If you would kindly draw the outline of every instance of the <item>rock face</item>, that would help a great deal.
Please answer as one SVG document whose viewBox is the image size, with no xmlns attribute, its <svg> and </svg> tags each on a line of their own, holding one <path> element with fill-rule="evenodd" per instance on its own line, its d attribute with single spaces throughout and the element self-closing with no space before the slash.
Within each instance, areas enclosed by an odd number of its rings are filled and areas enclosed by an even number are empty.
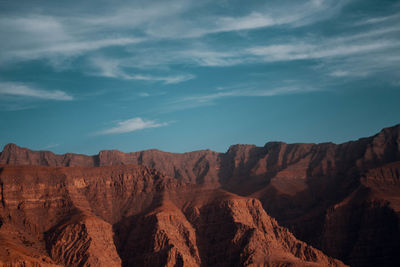
<svg viewBox="0 0 400 267">
<path fill-rule="evenodd" d="M 121 266 L 121 261 L 115 247 L 113 240 L 113 236 L 112 225 L 95 216 L 78 213 L 70 216 L 72 218 L 55 226 L 46 233 L 45 237 L 47 245 L 51 258 L 60 263 L 69 266 Z"/>
<path fill-rule="evenodd" d="M 128 165 L 124 166 L 90 167 L 2 167 L 0 175 L 1 189 L 0 210 L 1 221 L 0 238 L 7 241 L 0 244 L 0 259 L 5 266 L 53 266 L 57 265 L 66 266 L 344 266 L 343 263 L 327 256 L 320 251 L 295 238 L 287 229 L 282 227 L 264 211 L 260 202 L 256 199 L 238 196 L 219 189 L 214 189 L 180 181 L 143 166 Z"/>
<path fill-rule="evenodd" d="M 33 151 L 11 144 L 6 146 L 0 156 L 0 164 L 13 165 L 68 166 L 85 166 L 90 167 L 135 164 L 157 169 L 162 173 L 179 181 L 201 186 L 210 189 L 221 189 L 242 196 L 258 199 L 268 213 L 302 240 L 320 249 L 328 255 L 340 259 L 353 266 L 400 266 L 398 254 L 400 241 L 400 195 L 399 178 L 400 146 L 400 125 L 383 130 L 374 136 L 337 145 L 332 143 L 312 144 L 288 144 L 280 142 L 269 142 L 263 148 L 250 145 L 234 145 L 225 153 L 218 153 L 208 150 L 179 154 L 152 150 L 129 153 L 124 153 L 116 150 L 102 151 L 97 155 L 91 156 L 72 154 L 58 155 L 44 151 Z M 98 202 L 99 212 L 109 212 L 110 204 Z M 119 203 L 121 209 L 129 204 Z M 141 197 L 138 201 L 146 202 Z M 97 189 L 102 190 L 100 184 Z"/>
</svg>

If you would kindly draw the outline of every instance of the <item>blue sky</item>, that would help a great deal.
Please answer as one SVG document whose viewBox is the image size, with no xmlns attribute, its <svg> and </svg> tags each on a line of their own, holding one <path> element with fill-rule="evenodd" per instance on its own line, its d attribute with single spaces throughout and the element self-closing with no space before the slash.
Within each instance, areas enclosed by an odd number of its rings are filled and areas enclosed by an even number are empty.
<svg viewBox="0 0 400 267">
<path fill-rule="evenodd" d="M 267 1 L 84 1 L 31 1 L 0 1 L 0 146 L 12 142 L 29 148 L 49 150 L 59 153 L 72 152 L 94 154 L 103 149 L 117 149 L 127 152 L 153 148 L 174 152 L 183 152 L 201 149 L 225 151 L 230 145 L 240 143 L 263 145 L 269 141 L 302 142 L 343 142 L 374 134 L 382 128 L 400 123 L 400 1 L 347 0 Z"/>
</svg>

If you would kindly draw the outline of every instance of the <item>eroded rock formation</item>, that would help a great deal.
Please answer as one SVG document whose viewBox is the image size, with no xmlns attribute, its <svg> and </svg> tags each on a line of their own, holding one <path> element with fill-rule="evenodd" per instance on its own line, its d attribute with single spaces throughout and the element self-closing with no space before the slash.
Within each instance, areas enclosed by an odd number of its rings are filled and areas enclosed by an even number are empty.
<svg viewBox="0 0 400 267">
<path fill-rule="evenodd" d="M 152 150 L 129 153 L 124 153 L 116 150 L 102 151 L 97 155 L 89 156 L 73 154 L 57 155 L 47 151 L 33 151 L 11 144 L 6 146 L 0 156 L 0 164 L 12 165 L 57 166 L 84 166 L 88 167 L 109 166 L 119 166 L 134 164 L 153 168 L 168 176 L 171 184 L 178 182 L 191 185 L 188 191 L 192 192 L 194 185 L 210 190 L 221 189 L 241 196 L 254 198 L 260 201 L 264 209 L 282 225 L 287 227 L 297 237 L 327 254 L 353 266 L 400 266 L 398 254 L 400 241 L 399 218 L 400 202 L 399 170 L 400 160 L 400 125 L 383 130 L 374 136 L 337 145 L 332 143 L 312 144 L 288 144 L 280 142 L 269 142 L 263 148 L 250 145 L 234 145 L 225 153 L 219 153 L 207 150 L 179 154 Z M 153 203 L 152 191 L 146 192 L 136 198 L 130 195 L 132 188 L 127 187 L 117 192 L 124 197 L 111 203 L 98 199 L 95 206 L 78 199 L 74 205 L 89 205 L 96 215 L 109 216 L 106 221 L 113 225 L 117 224 L 124 225 L 121 220 L 122 216 L 145 223 L 144 219 L 132 216 Z M 111 199 L 116 193 L 107 191 L 108 185 L 94 180 L 86 193 L 95 197 L 107 194 Z M 205 253 L 199 250 L 191 254 L 194 261 Z M 77 187 L 87 188 L 83 180 L 77 183 Z M 124 215 L 120 214 L 119 210 L 134 210 Z M 154 216 L 147 219 L 155 223 L 158 219 Z M 84 172 L 77 176 L 85 177 Z M 182 227 L 188 226 L 181 222 Z M 74 194 L 71 189 L 68 194 Z M 184 212 L 179 206 L 178 210 Z M 123 254 L 129 252 L 119 251 Z"/>
<path fill-rule="evenodd" d="M 278 266 L 294 264 L 296 266 L 345 266 L 341 262 L 325 255 L 320 251 L 295 238 L 287 229 L 282 227 L 265 212 L 258 200 L 239 196 L 225 191 L 187 183 L 161 174 L 153 169 L 142 166 L 126 165 L 127 166 L 91 167 L 3 167 L 0 174 L 1 188 L 1 218 L 0 239 L 12 241 L 0 245 L 1 260 L 4 264 L 17 265 L 45 266 L 50 264 L 66 266 L 260 266 Z"/>
</svg>

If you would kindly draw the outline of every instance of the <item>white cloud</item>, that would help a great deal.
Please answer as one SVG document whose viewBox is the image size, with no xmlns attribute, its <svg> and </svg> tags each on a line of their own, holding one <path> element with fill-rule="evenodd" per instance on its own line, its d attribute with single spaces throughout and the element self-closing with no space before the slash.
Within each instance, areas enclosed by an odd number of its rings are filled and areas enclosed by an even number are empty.
<svg viewBox="0 0 400 267">
<path fill-rule="evenodd" d="M 149 3 L 114 3 L 96 12 L 92 12 L 87 6 L 72 16 L 68 13 L 63 13 L 61 9 L 56 12 L 43 6 L 42 10 L 29 11 L 21 9 L 22 13 L 0 17 L 0 34 L 2 38 L 0 45 L 0 61 L 5 62 L 22 61 L 42 58 L 59 61 L 60 58 L 81 55 L 96 50 L 112 46 L 130 46 L 147 40 L 142 33 L 148 24 L 163 25 L 165 21 L 190 7 L 190 4 L 183 1 L 155 2 Z"/>
<path fill-rule="evenodd" d="M 56 17 L 40 15 L 31 15 L 25 14 L 25 16 L 4 17 L 0 18 L 0 28 L 3 38 L 2 37 L 1 47 L 6 50 L 2 52 L 8 52 L 15 49 L 18 50 L 31 48 L 36 49 L 45 46 L 60 44 L 71 41 L 71 36 L 66 30 L 62 22 Z"/>
<path fill-rule="evenodd" d="M 288 27 L 297 27 L 313 23 L 330 18 L 340 10 L 349 0 L 309 0 L 311 1 L 288 2 L 275 5 L 270 3 L 257 6 L 254 10 L 239 16 L 233 16 L 217 14 L 213 14 L 200 16 L 190 16 L 189 19 L 178 16 L 172 16 L 168 18 L 168 23 L 152 23 L 146 27 L 146 33 L 153 37 L 162 38 L 198 38 L 210 34 L 225 32 L 232 32 L 246 30 L 252 30 L 267 27 L 279 26 L 284 25 Z"/>
<path fill-rule="evenodd" d="M 92 31 L 97 28 L 108 29 L 136 29 L 145 28 L 147 24 L 155 25 L 159 25 L 173 18 L 198 5 L 198 3 L 194 4 L 194 1 L 187 0 L 187 1 L 172 0 L 170 1 L 153 1 L 143 2 L 139 4 L 131 3 L 120 5 L 116 5 L 112 2 L 112 8 L 108 9 L 107 12 L 101 13 L 96 12 L 95 14 L 78 17 L 78 16 L 74 18 L 78 24 L 87 26 L 88 30 Z"/>
<path fill-rule="evenodd" d="M 277 45 L 260 46 L 247 49 L 247 51 L 249 54 L 261 57 L 265 61 L 270 61 L 268 62 L 276 61 L 295 60 L 308 58 L 310 56 L 307 54 L 314 50 L 315 46 L 306 44 L 275 44 Z"/>
<path fill-rule="evenodd" d="M 0 32 L 2 36 L 2 41 L 0 44 L 0 59 L 3 63 L 7 63 L 15 61 L 21 61 L 44 58 L 51 60 L 57 58 L 74 56 L 112 46 L 126 46 L 142 42 L 145 39 L 129 36 L 106 34 L 102 34 L 98 32 L 99 27 L 93 28 L 85 24 L 78 23 L 78 20 L 57 16 L 31 14 L 23 18 L 19 17 L 4 17 L 0 19 Z"/>
<path fill-rule="evenodd" d="M 154 121 L 150 120 L 144 120 L 139 117 L 135 117 L 137 118 L 132 118 L 124 121 L 118 122 L 116 126 L 99 132 L 97 134 L 105 135 L 110 134 L 118 134 L 131 132 L 145 129 L 150 128 L 156 128 L 166 126 L 169 124 L 167 123 L 158 123 Z"/>
<path fill-rule="evenodd" d="M 340 57 L 368 52 L 377 51 L 400 46 L 399 42 L 380 41 L 361 44 L 342 44 L 330 43 L 328 41 L 320 45 L 304 44 L 286 44 L 263 46 L 250 48 L 247 50 L 250 54 L 261 57 L 266 61 L 270 62 L 277 61 L 285 61 L 307 59 L 316 59 L 334 57 Z"/>
<path fill-rule="evenodd" d="M 253 12 L 248 15 L 241 17 L 222 17 L 217 19 L 215 32 L 234 31 L 247 30 L 251 29 L 255 29 L 263 27 L 271 26 L 282 23 L 282 21 L 274 19 L 268 15 L 264 15 L 257 12 Z"/>
<path fill-rule="evenodd" d="M 42 58 L 51 58 L 56 56 L 60 56 L 65 57 L 78 55 L 90 51 L 92 51 L 107 47 L 116 46 L 123 46 L 137 43 L 142 41 L 142 39 L 134 38 L 119 38 L 115 39 L 105 39 L 90 41 L 77 41 L 67 42 L 55 44 L 49 44 L 45 47 L 20 49 L 21 50 L 13 50 L 3 57 L 6 59 L 11 57 L 12 58 L 20 60 L 28 60 Z"/>
<path fill-rule="evenodd" d="M 400 63 L 400 56 L 394 56 L 395 53 L 390 52 L 384 53 L 371 54 L 369 57 L 362 56 L 362 55 L 350 57 L 344 60 L 336 61 L 331 62 L 329 65 L 325 66 L 325 68 L 329 76 L 336 77 L 340 77 L 361 78 L 369 76 L 380 73 L 390 73 L 396 77 L 400 74 L 400 70 L 398 67 Z"/>
<path fill-rule="evenodd" d="M 324 4 L 324 0 L 311 0 L 311 4 L 317 7 L 319 7 L 323 5 Z"/>
<path fill-rule="evenodd" d="M 266 62 L 287 61 L 309 59 L 330 60 L 330 58 L 347 58 L 359 55 L 363 55 L 368 57 L 367 54 L 373 52 L 382 52 L 395 47 L 399 47 L 400 43 L 394 37 L 393 33 L 400 31 L 397 26 L 374 29 L 355 34 L 341 35 L 329 38 L 319 38 L 312 36 L 290 39 L 285 42 L 273 43 L 267 45 L 252 47 L 227 47 L 223 50 L 211 46 L 200 42 L 193 42 L 177 51 L 176 47 L 172 49 L 148 48 L 141 50 L 135 50 L 136 55 L 119 64 L 134 68 L 133 63 L 142 68 L 161 68 L 163 65 L 166 69 L 170 64 L 190 64 L 208 67 L 226 67 L 244 64 L 250 64 Z M 111 62 L 111 68 L 106 69 L 105 74 L 110 73 L 109 69 L 116 68 Z M 149 54 L 153 55 L 150 57 L 146 56 Z"/>
<path fill-rule="evenodd" d="M 173 18 L 167 23 L 157 24 L 153 24 L 147 27 L 146 33 L 154 38 L 178 39 L 179 38 L 199 38 L 206 35 L 224 32 L 229 32 L 247 30 L 252 30 L 264 27 L 267 27 L 284 24 L 289 22 L 287 19 L 275 18 L 266 13 L 262 14 L 258 12 L 250 12 L 252 13 L 242 16 L 233 17 L 231 16 L 221 16 L 211 15 L 198 18 L 194 17 L 192 20 L 188 20 L 180 18 Z"/>
<path fill-rule="evenodd" d="M 175 60 L 186 62 L 193 62 L 200 66 L 222 67 L 229 66 L 237 65 L 245 62 L 244 56 L 247 56 L 241 53 L 243 52 L 229 51 L 214 51 L 203 47 L 201 48 L 184 50 L 176 53 L 175 56 Z"/>
<path fill-rule="evenodd" d="M 193 79 L 195 76 L 191 74 L 187 74 L 183 75 L 179 75 L 165 76 L 158 77 L 160 76 L 146 75 L 127 75 L 123 77 L 125 79 L 130 80 L 134 80 L 153 81 L 160 81 L 165 83 L 166 84 L 174 84 L 179 83 Z"/>
<path fill-rule="evenodd" d="M 329 74 L 332 76 L 335 77 L 345 77 L 350 75 L 350 73 L 348 71 L 338 70 L 336 71 L 335 71 Z"/>
<path fill-rule="evenodd" d="M 191 42 L 189 43 L 177 48 L 164 49 L 159 47 L 151 47 L 143 49 L 127 49 L 134 54 L 132 57 L 121 59 L 106 59 L 110 61 L 110 66 L 108 70 L 116 70 L 116 67 L 120 67 L 146 69 L 170 70 L 170 65 L 176 64 L 192 65 L 210 67 L 224 67 L 242 64 L 245 63 L 247 54 L 243 53 L 242 49 L 231 49 L 219 50 L 205 44 L 197 42 Z M 151 53 L 151 57 L 147 56 Z"/>
<path fill-rule="evenodd" d="M 319 39 L 310 37 L 306 39 L 293 39 L 285 43 L 275 44 L 248 48 L 246 51 L 253 56 L 253 62 L 272 62 L 285 61 L 308 60 L 318 60 L 320 67 L 317 69 L 324 74 L 333 77 L 339 77 L 360 78 L 368 76 L 372 74 L 382 72 L 399 74 L 398 68 L 399 58 L 395 56 L 400 48 L 400 43 L 394 32 L 400 32 L 397 26 L 376 28 L 351 35 L 345 35 L 328 38 Z"/>
<path fill-rule="evenodd" d="M 7 82 L 0 82 L 0 95 L 12 96 L 23 97 L 43 99 L 54 100 L 65 101 L 69 100 L 73 100 L 73 97 L 62 91 L 58 90 L 49 91 L 45 90 L 38 89 L 32 88 L 26 85 L 22 84 Z"/>
<path fill-rule="evenodd" d="M 364 70 L 357 68 L 359 69 L 354 70 L 354 68 L 351 72 L 351 70 L 336 70 L 328 74 L 331 76 L 334 77 L 365 77 L 369 74 L 368 71 Z"/>
<path fill-rule="evenodd" d="M 150 97 L 161 96 L 166 94 L 166 92 L 159 91 L 161 92 L 152 92 L 151 94 L 146 92 L 142 92 L 137 95 L 144 98 Z"/>
<path fill-rule="evenodd" d="M 336 37 L 336 38 L 332 40 L 336 43 L 347 43 L 353 41 L 367 40 L 369 42 L 377 39 L 383 36 L 386 37 L 391 37 L 394 32 L 400 32 L 400 25 L 393 25 L 395 26 L 387 27 L 383 27 L 371 30 L 361 32 L 361 33 L 354 34 L 345 36 Z"/>
<path fill-rule="evenodd" d="M 400 18 L 400 14 L 395 14 L 393 15 L 385 16 L 381 17 L 377 17 L 366 19 L 356 24 L 356 25 L 360 25 L 375 24 L 390 21 L 395 20 Z"/>
<path fill-rule="evenodd" d="M 112 78 L 117 78 L 127 80 L 137 80 L 163 82 L 166 84 L 174 84 L 179 83 L 193 79 L 195 76 L 191 74 L 170 75 L 162 76 L 149 75 L 139 74 L 129 74 L 122 69 L 126 63 L 124 59 L 114 59 L 101 57 L 91 58 L 90 63 L 96 71 L 92 74 Z"/>
<path fill-rule="evenodd" d="M 229 91 L 224 91 L 206 95 L 187 97 L 180 100 L 183 101 L 189 101 L 206 102 L 211 101 L 222 98 L 231 97 L 269 97 L 279 95 L 312 91 L 309 89 L 301 88 L 297 87 L 293 87 L 289 86 L 290 87 L 283 87 L 271 89 L 259 89 L 247 88 Z"/>
<path fill-rule="evenodd" d="M 270 89 L 257 89 L 250 87 L 243 86 L 242 88 L 228 91 L 226 90 L 221 91 L 217 89 L 218 91 L 210 94 L 189 96 L 182 97 L 171 102 L 167 106 L 164 111 L 168 112 L 187 109 L 205 106 L 213 105 L 217 100 L 226 98 L 239 97 L 271 97 L 281 95 L 292 94 L 305 93 L 310 92 L 318 90 L 310 87 L 303 87 L 289 86 Z"/>
<path fill-rule="evenodd" d="M 42 148 L 43 149 L 49 149 L 53 148 L 58 147 L 61 145 L 56 143 L 55 143 L 51 143 L 47 145 Z"/>
<path fill-rule="evenodd" d="M 240 35 L 240 41 L 218 48 L 204 36 L 224 32 L 237 32 L 277 26 L 291 29 L 331 18 L 352 0 L 307 0 L 295 2 L 291 1 L 278 1 L 279 3 L 258 4 L 250 3 L 234 14 L 230 12 L 231 8 L 225 8 L 216 12 L 220 4 L 212 1 L 151 1 L 139 3 L 119 3 L 106 6 L 93 12 L 86 7 L 73 15 L 61 11 L 47 10 L 45 6 L 41 11 L 23 11 L 19 14 L 9 15 L 0 18 L 0 34 L 2 38 L 0 45 L 0 61 L 4 65 L 10 62 L 45 58 L 56 67 L 62 67 L 67 61 L 68 57 L 83 56 L 90 59 L 96 53 L 96 58 L 91 60 L 92 70 L 83 69 L 86 74 L 96 75 L 125 80 L 138 80 L 168 84 L 175 84 L 195 78 L 193 74 L 183 74 L 170 71 L 173 64 L 185 64 L 209 67 L 225 67 L 243 64 L 308 59 L 316 59 L 327 62 L 333 58 L 340 58 L 345 62 L 351 57 L 364 55 L 367 61 L 368 54 L 387 50 L 400 45 L 396 34 L 399 28 L 397 24 L 398 14 L 382 17 L 370 18 L 352 27 L 354 34 L 329 38 L 320 37 L 310 34 L 294 40 L 281 35 L 279 42 L 272 35 L 261 42 L 259 37 L 254 39 L 259 46 L 249 48 L 250 36 Z M 123 48 L 125 59 L 115 58 L 106 52 L 107 47 Z M 166 70 L 169 72 L 144 72 L 146 68 L 152 70 Z M 381 22 L 391 22 L 392 26 L 382 27 Z M 328 74 L 337 71 L 333 68 L 329 69 Z M 197 40 L 186 40 L 191 37 Z"/>
<path fill-rule="evenodd" d="M 24 12 L 18 15 L 5 16 L 0 19 L 0 32 L 2 36 L 2 41 L 0 45 L 0 57 L 1 61 L 24 60 L 29 60 L 41 58 L 51 59 L 53 57 L 69 57 L 112 46 L 121 46 L 126 47 L 142 42 L 150 42 L 165 38 L 179 40 L 183 38 L 197 38 L 208 34 L 224 32 L 248 30 L 284 24 L 290 26 L 295 26 L 308 23 L 327 18 L 343 1 L 317 1 L 313 0 L 289 5 L 265 5 L 257 6 L 257 11 L 251 10 L 239 16 L 233 16 L 228 12 L 224 14 L 212 14 L 201 12 L 193 12 L 200 6 L 210 5 L 211 2 L 198 3 L 197 1 L 155 1 L 139 3 L 120 4 L 107 7 L 102 11 L 94 13 L 86 9 L 72 16 L 63 12 L 54 13 L 50 10 L 43 9 L 42 12 Z M 210 66 L 222 64 L 219 62 L 203 61 Z"/>
</svg>

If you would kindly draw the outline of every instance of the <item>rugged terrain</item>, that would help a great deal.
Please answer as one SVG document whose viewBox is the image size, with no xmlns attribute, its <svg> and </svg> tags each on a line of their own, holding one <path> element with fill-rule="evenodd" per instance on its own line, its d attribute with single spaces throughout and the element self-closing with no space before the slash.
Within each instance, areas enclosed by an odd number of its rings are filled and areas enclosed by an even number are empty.
<svg viewBox="0 0 400 267">
<path fill-rule="evenodd" d="M 19 245 L 6 236 L 10 253 L 27 255 L 48 263 L 63 263 L 73 260 L 84 260 L 89 263 L 107 253 L 105 259 L 129 265 L 135 263 L 154 265 L 167 262 L 174 265 L 170 260 L 175 259 L 177 265 L 184 263 L 208 266 L 223 258 L 229 267 L 234 262 L 240 265 L 260 264 L 264 261 L 275 263 L 285 260 L 289 262 L 312 261 L 309 253 L 282 249 L 292 247 L 275 234 L 276 245 L 272 245 L 271 229 L 279 226 L 265 211 L 293 233 L 299 239 L 352 266 L 400 266 L 398 254 L 400 250 L 400 125 L 383 130 L 374 136 L 337 145 L 332 143 L 312 144 L 288 144 L 280 142 L 269 142 L 263 148 L 250 145 L 234 145 L 225 153 L 219 153 L 208 150 L 179 154 L 153 150 L 125 153 L 116 150 L 103 151 L 94 156 L 72 154 L 56 155 L 48 151 L 34 151 L 11 144 L 6 146 L 0 156 L 0 162 L 4 167 L 1 175 L 2 197 L 2 228 L 11 233 L 33 228 L 36 236 L 44 235 L 42 243 L 35 242 L 29 249 L 29 254 L 22 251 L 28 247 Z M 55 215 L 48 214 L 53 204 L 47 204 L 44 213 L 20 211 L 31 202 L 15 197 L 15 214 L 9 216 L 11 209 L 7 207 L 6 186 L 24 185 L 26 177 L 33 180 L 31 188 L 41 184 L 32 177 L 33 169 L 55 177 L 51 180 L 57 190 L 52 197 L 51 203 L 59 201 L 64 204 L 53 211 Z M 106 190 L 118 181 L 108 180 L 111 185 L 100 181 L 112 178 L 101 174 L 134 167 L 129 164 L 140 165 L 155 176 L 150 179 L 155 184 L 155 177 L 163 177 L 153 189 L 135 194 L 136 187 L 124 187 L 143 178 L 124 181 L 124 186 L 114 192 Z M 114 238 L 115 251 L 109 246 L 98 257 L 92 243 L 99 247 Z M 313 250 L 317 256 L 315 261 L 322 266 L 330 261 L 319 250 Z M 79 253 L 63 248 L 58 248 L 57 244 L 62 244 L 71 239 L 70 249 L 80 248 Z M 98 229 L 112 229 L 99 240 L 93 237 Z M 274 259 L 280 253 L 271 253 L 273 246 L 284 252 L 285 256 Z M 24 179 L 19 182 L 10 180 L 6 174 L 15 171 L 15 179 Z M 74 187 L 70 187 L 71 176 L 80 178 Z M 36 166 L 52 166 L 52 168 L 26 167 L 10 167 L 23 165 Z M 75 231 L 85 238 L 78 239 L 69 233 Z M 39 218 L 47 218 L 46 225 L 40 226 Z M 28 199 L 45 199 L 40 193 Z M 89 172 L 98 174 L 88 183 Z M 137 254 L 130 252 L 131 247 L 143 252 Z M 298 246 L 312 248 L 300 242 Z M 43 191 L 51 185 L 44 183 Z M 31 220 L 38 220 L 34 224 L 30 225 Z"/>
<path fill-rule="evenodd" d="M 261 266 L 282 266 L 286 265 L 305 266 L 344 266 L 342 263 L 325 255 L 320 251 L 295 238 L 287 229 L 282 227 L 264 211 L 259 201 L 252 198 L 242 197 L 217 189 L 213 189 L 180 181 L 163 175 L 152 169 L 142 166 L 127 165 L 107 167 L 3 167 L 0 175 L 1 187 L 1 218 L 0 239 L 3 241 L 0 246 L 0 260 L 4 266 L 50 266 L 54 265 L 71 266 Z"/>
</svg>

